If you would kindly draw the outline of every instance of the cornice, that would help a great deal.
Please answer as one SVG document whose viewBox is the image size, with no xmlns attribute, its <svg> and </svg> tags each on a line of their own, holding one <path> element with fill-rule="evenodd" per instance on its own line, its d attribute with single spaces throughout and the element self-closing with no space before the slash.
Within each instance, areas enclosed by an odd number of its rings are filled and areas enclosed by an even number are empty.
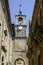
<svg viewBox="0 0 43 65">
<path fill-rule="evenodd" d="M 21 26 L 26 27 L 27 27 L 27 25 L 22 25 Z M 17 27 L 21 25 L 14 25 L 16 27 Z"/>
<path fill-rule="evenodd" d="M 27 37 L 15 37 L 15 39 L 27 39 Z"/>
<path fill-rule="evenodd" d="M 15 15 L 15 17 L 16 17 L 20 16 L 21 18 L 21 16 L 26 17 L 26 15 Z"/>
</svg>

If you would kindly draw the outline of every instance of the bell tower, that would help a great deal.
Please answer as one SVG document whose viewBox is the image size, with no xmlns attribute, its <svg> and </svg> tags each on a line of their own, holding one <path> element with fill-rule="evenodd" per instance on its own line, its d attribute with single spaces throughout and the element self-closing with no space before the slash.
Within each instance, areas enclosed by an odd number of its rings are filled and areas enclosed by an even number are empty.
<svg viewBox="0 0 43 65">
<path fill-rule="evenodd" d="M 15 16 L 16 18 L 15 29 L 15 37 L 26 37 L 26 16 L 24 15 L 17 15 Z"/>
<path fill-rule="evenodd" d="M 27 46 L 28 48 L 27 43 L 26 30 L 26 26 L 27 28 L 26 23 L 26 15 L 22 15 L 22 12 L 20 8 L 19 10 L 19 14 L 17 15 L 15 15 L 15 20 L 16 18 L 15 25 L 15 39 L 14 43 L 15 41 L 14 46 L 14 54 L 13 52 L 14 56 L 14 64 L 17 65 L 28 65 L 28 58 L 26 56 L 27 48 Z M 21 5 L 20 6 L 21 8 Z"/>
<path fill-rule="evenodd" d="M 22 15 L 22 12 L 20 7 L 19 11 L 19 15 L 15 15 L 16 22 L 15 25 L 15 37 L 26 37 L 26 26 L 27 28 L 26 23 L 26 15 Z M 21 8 L 21 5 L 20 6 Z"/>
</svg>

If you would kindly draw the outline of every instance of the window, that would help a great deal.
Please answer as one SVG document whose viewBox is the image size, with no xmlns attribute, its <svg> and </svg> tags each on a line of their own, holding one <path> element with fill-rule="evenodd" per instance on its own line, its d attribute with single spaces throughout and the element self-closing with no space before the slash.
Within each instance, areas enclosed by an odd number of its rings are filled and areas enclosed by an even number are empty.
<svg viewBox="0 0 43 65">
<path fill-rule="evenodd" d="M 32 65 L 34 65 L 34 61 L 32 57 Z"/>
<path fill-rule="evenodd" d="M 1 22 L 0 24 L 0 30 L 1 28 Z"/>
<path fill-rule="evenodd" d="M 4 30 L 4 33 L 6 37 L 7 35 L 7 30 Z"/>
<path fill-rule="evenodd" d="M 40 54 L 38 57 L 38 65 L 41 65 L 40 60 Z"/>
<path fill-rule="evenodd" d="M 42 1 L 42 7 L 43 5 L 43 0 Z"/>
<path fill-rule="evenodd" d="M 5 15 L 5 10 L 3 6 L 3 11 Z"/>
<path fill-rule="evenodd" d="M 1 22 L 0 25 L 1 27 Z"/>
<path fill-rule="evenodd" d="M 4 65 L 4 63 L 1 64 Z"/>
<path fill-rule="evenodd" d="M 19 20 L 20 26 L 22 22 L 23 24 L 23 20 L 20 16 Z"/>
<path fill-rule="evenodd" d="M 2 56 L 2 63 L 4 60 L 4 56 Z"/>
<path fill-rule="evenodd" d="M 5 64 L 8 65 L 8 62 Z"/>
</svg>

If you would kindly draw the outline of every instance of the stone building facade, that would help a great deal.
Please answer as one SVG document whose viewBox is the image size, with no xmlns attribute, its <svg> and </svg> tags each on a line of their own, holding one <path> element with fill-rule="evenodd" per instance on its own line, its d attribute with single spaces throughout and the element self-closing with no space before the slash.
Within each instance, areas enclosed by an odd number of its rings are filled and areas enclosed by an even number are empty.
<svg viewBox="0 0 43 65">
<path fill-rule="evenodd" d="M 8 4 L 8 0 L 0 0 L 0 65 L 8 65 L 9 64 L 9 60 L 11 60 L 12 50 L 12 41 L 13 43 L 12 38 L 12 29 L 10 17 L 9 8 Z"/>
<path fill-rule="evenodd" d="M 27 56 L 29 60 L 29 65 L 43 65 L 43 0 L 36 0 L 35 3 L 33 14 L 32 19 L 30 22 L 30 28 L 28 40 L 27 42 L 28 46 Z"/>
<path fill-rule="evenodd" d="M 15 16 L 16 20 L 15 24 L 12 24 L 11 22 L 10 13 L 9 9 L 8 0 L 0 0 L 0 65 L 28 65 L 28 58 L 26 57 L 26 53 L 28 48 L 27 43 L 26 30 L 26 26 L 27 28 L 26 23 L 26 15 L 22 15 L 22 13 L 23 12 L 19 11 L 19 15 L 17 15 Z"/>
</svg>

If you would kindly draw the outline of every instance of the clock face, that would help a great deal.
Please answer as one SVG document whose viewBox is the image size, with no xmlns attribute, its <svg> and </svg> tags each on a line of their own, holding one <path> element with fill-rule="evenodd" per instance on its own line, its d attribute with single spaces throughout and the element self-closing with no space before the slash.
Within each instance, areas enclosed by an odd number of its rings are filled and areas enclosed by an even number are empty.
<svg viewBox="0 0 43 65">
<path fill-rule="evenodd" d="M 22 26 L 17 27 L 20 29 L 18 30 L 22 30 Z"/>
</svg>

